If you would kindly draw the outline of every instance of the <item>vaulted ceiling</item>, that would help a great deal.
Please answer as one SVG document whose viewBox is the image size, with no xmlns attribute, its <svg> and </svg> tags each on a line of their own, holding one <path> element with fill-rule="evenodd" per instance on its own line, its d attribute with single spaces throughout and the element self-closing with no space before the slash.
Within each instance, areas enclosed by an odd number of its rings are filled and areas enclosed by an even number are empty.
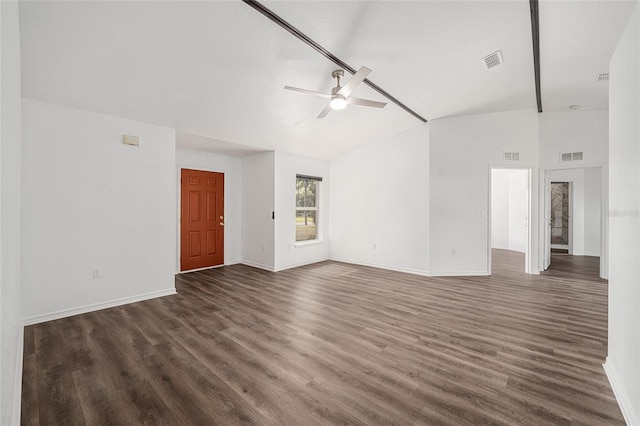
<svg viewBox="0 0 640 426">
<path fill-rule="evenodd" d="M 352 106 L 316 120 L 327 101 L 282 89 L 286 85 L 327 92 L 335 85 L 330 73 L 337 66 L 242 1 L 142 2 L 105 2 L 29 1 L 20 3 L 23 96 L 178 129 L 178 145 L 240 156 L 263 150 L 279 150 L 328 159 L 419 124 L 418 120 L 391 102 L 382 110 Z M 265 6 L 354 68 L 365 65 L 373 70 L 369 79 L 428 120 L 461 115 L 536 108 L 529 0 L 506 1 L 262 1 Z M 635 2 L 629 1 L 546 1 L 539 3 L 542 102 L 544 111 L 561 111 L 576 103 L 583 110 L 607 110 L 608 82 L 596 82 L 596 73 L 608 72 L 608 62 Z M 484 67 L 482 57 L 501 49 L 505 63 L 489 70 Z M 352 95 L 387 102 L 380 94 L 363 84 Z"/>
</svg>

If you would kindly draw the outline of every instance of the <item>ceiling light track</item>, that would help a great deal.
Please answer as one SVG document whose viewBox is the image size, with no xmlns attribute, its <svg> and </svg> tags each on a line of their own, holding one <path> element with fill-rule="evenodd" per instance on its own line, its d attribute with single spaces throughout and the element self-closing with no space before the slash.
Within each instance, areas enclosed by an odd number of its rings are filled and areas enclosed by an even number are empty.
<svg viewBox="0 0 640 426">
<path fill-rule="evenodd" d="M 533 46 L 534 72 L 535 76 L 535 85 L 537 104 L 538 112 L 543 113 L 542 105 L 540 73 L 540 56 L 539 29 L 538 0 L 530 0 L 530 8 L 531 22 Z"/>
<path fill-rule="evenodd" d="M 352 75 L 356 75 L 356 70 L 330 52 L 319 44 L 260 3 L 254 0 L 243 0 L 244 3 L 250 6 L 265 16 L 317 51 L 335 64 L 351 73 Z M 427 120 L 418 114 L 396 98 L 369 80 L 365 78 L 364 83 L 401 108 L 418 119 L 423 122 L 427 122 Z"/>
</svg>

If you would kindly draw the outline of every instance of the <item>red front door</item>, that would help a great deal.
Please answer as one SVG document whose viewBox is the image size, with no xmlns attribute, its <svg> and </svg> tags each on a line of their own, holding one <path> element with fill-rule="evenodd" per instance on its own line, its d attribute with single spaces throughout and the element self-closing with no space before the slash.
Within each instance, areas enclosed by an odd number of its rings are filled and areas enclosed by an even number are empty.
<svg viewBox="0 0 640 426">
<path fill-rule="evenodd" d="M 220 265 L 224 264 L 224 174 L 220 173 L 186 169 L 181 169 L 181 242 L 180 269 L 183 271 Z"/>
</svg>

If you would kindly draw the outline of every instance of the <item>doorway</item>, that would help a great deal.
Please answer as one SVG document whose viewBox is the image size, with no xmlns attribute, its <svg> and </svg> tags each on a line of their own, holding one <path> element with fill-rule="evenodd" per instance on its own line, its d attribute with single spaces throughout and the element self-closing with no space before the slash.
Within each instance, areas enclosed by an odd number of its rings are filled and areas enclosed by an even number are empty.
<svg viewBox="0 0 640 426">
<path fill-rule="evenodd" d="M 524 254 L 524 263 L 520 270 L 529 273 L 530 269 L 530 192 L 530 169 L 508 169 L 492 168 L 490 178 L 490 205 L 489 260 L 489 273 L 491 273 L 491 254 L 494 249 L 511 251 Z"/>
<path fill-rule="evenodd" d="M 180 186 L 181 190 L 180 215 L 180 271 L 186 271 L 224 265 L 224 173 L 187 169 L 181 169 L 181 175 Z"/>
<path fill-rule="evenodd" d="M 602 166 L 544 170 L 544 188 L 541 192 L 543 199 L 540 212 L 545 215 L 541 223 L 541 271 L 546 270 L 551 266 L 553 249 L 554 254 L 553 259 L 563 255 L 599 257 L 600 271 L 600 277 L 606 277 L 606 271 L 603 266 L 606 262 L 605 236 L 606 218 L 604 214 L 605 178 Z"/>
<path fill-rule="evenodd" d="M 550 235 L 550 242 L 552 251 L 555 250 L 572 254 L 571 245 L 572 229 L 571 216 L 571 182 L 551 182 L 550 194 L 551 198 L 550 203 L 550 224 L 551 228 Z"/>
</svg>

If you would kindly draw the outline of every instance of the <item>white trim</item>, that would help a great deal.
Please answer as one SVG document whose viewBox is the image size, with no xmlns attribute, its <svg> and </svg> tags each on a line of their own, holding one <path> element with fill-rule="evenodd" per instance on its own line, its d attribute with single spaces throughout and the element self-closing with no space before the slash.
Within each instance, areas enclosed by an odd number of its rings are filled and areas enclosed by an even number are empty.
<svg viewBox="0 0 640 426">
<path fill-rule="evenodd" d="M 627 425 L 634 426 L 640 426 L 640 420 L 633 409 L 633 405 L 630 400 L 624 392 L 618 378 L 619 376 L 607 358 L 607 359 L 603 365 L 605 372 L 624 418 Z"/>
<path fill-rule="evenodd" d="M 248 266 L 260 269 L 266 270 L 271 272 L 275 272 L 275 269 L 271 266 L 266 265 L 245 260 L 242 260 L 240 263 Z"/>
<path fill-rule="evenodd" d="M 434 272 L 423 270 L 380 264 L 376 263 L 364 262 L 352 259 L 331 256 L 328 260 L 359 265 L 405 273 L 429 277 L 470 276 L 489 276 L 489 274 L 486 270 L 482 271 L 446 271 Z"/>
<path fill-rule="evenodd" d="M 441 271 L 431 272 L 429 276 L 434 277 L 446 277 L 469 276 L 490 276 L 489 272 L 485 270 L 486 271 Z"/>
<path fill-rule="evenodd" d="M 311 240 L 299 241 L 294 243 L 294 247 L 299 248 L 305 247 L 306 246 L 310 246 L 317 245 L 325 243 L 325 241 L 320 239 L 313 239 L 315 240 Z"/>
<path fill-rule="evenodd" d="M 155 298 L 177 294 L 175 288 L 146 293 L 134 296 L 126 297 L 105 302 L 96 303 L 74 308 L 65 309 L 46 314 L 38 315 L 23 319 L 23 325 L 31 325 L 76 315 L 128 304 Z"/>
<path fill-rule="evenodd" d="M 323 258 L 319 258 L 305 261 L 277 268 L 275 271 L 276 272 L 308 265 L 325 261 L 329 260 L 328 256 Z"/>
<path fill-rule="evenodd" d="M 14 377 L 13 403 L 12 414 L 12 425 L 20 425 L 21 409 L 21 399 L 23 367 L 24 343 L 24 326 L 19 325 L 16 353 L 16 365 Z"/>
<path fill-rule="evenodd" d="M 426 276 L 431 276 L 428 271 L 409 268 L 399 267 L 394 266 L 375 263 L 365 262 L 357 260 L 345 258 L 330 256 L 329 260 L 334 261 L 352 264 L 359 265 L 381 269 L 389 270 L 397 272 L 407 273 L 415 275 Z"/>
<path fill-rule="evenodd" d="M 225 266 L 225 264 L 219 264 L 221 265 L 216 265 L 200 268 L 191 269 L 189 270 L 179 271 L 178 274 L 182 274 L 187 273 L 202 271 L 212 269 L 216 269 Z"/>
<path fill-rule="evenodd" d="M 229 263 L 225 263 L 223 264 L 206 267 L 182 271 L 178 271 L 177 274 L 182 274 L 186 273 L 202 271 L 212 269 L 220 268 L 226 266 L 233 265 L 241 263 L 241 262 L 236 260 Z"/>
</svg>

